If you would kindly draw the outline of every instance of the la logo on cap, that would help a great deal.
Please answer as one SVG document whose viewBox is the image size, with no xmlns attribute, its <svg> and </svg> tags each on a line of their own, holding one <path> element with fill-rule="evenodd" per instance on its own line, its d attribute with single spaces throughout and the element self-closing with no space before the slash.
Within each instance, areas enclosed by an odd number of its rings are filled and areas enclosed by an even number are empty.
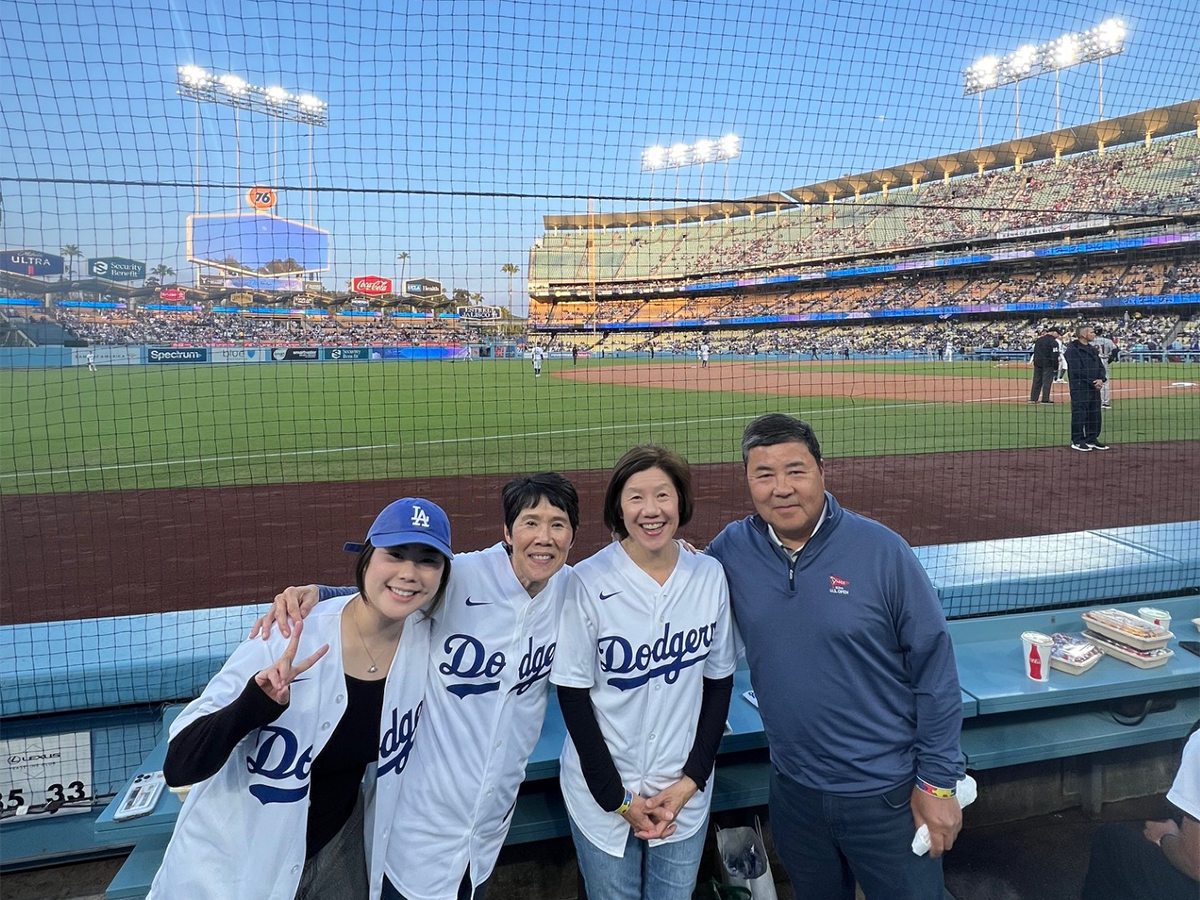
<svg viewBox="0 0 1200 900">
<path fill-rule="evenodd" d="M 428 529 L 430 525 L 430 520 L 428 514 L 418 505 L 414 505 L 411 524 L 417 526 Z"/>
</svg>

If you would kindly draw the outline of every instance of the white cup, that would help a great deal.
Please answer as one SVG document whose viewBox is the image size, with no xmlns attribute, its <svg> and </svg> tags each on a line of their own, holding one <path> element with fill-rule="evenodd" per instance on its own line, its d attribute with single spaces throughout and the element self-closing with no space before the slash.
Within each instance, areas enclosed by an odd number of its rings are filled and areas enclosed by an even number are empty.
<svg viewBox="0 0 1200 900">
<path fill-rule="evenodd" d="M 1053 641 L 1050 636 L 1036 631 L 1026 631 L 1021 636 L 1023 652 L 1025 674 L 1031 679 L 1040 682 L 1045 682 L 1049 680 L 1051 653 L 1053 646 Z"/>
<path fill-rule="evenodd" d="M 1171 617 L 1168 612 L 1156 608 L 1148 607 L 1143 607 L 1138 610 L 1138 616 L 1157 625 L 1160 625 L 1169 630 Z"/>
</svg>

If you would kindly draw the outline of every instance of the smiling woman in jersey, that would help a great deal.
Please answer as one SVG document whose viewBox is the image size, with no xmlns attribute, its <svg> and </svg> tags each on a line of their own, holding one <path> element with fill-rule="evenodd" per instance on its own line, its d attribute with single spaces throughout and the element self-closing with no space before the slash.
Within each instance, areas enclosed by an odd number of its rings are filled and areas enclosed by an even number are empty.
<svg viewBox="0 0 1200 900">
<path fill-rule="evenodd" d="M 626 453 L 614 468 L 605 494 L 604 523 L 619 539 L 575 567 L 563 611 L 552 675 L 569 735 L 562 754 L 560 778 L 578 859 L 589 900 L 686 900 L 691 897 L 705 837 L 710 798 L 706 790 L 726 719 L 735 664 L 727 585 L 722 567 L 710 558 L 681 551 L 675 532 L 692 517 L 693 503 L 690 468 L 682 456 L 659 446 L 637 446 Z"/>
<path fill-rule="evenodd" d="M 356 593 L 325 603 L 289 635 L 242 643 L 196 701 L 189 704 L 172 725 L 163 774 L 171 786 L 192 785 L 149 897 L 223 898 L 248 897 L 279 899 L 365 898 L 382 880 L 382 860 L 368 873 L 363 839 L 369 834 L 373 846 L 385 845 L 422 710 L 430 656 L 430 617 L 441 601 L 451 569 L 450 526 L 444 511 L 428 500 L 407 497 L 391 504 L 378 515 L 364 543 L 345 545 L 357 553 Z"/>
</svg>

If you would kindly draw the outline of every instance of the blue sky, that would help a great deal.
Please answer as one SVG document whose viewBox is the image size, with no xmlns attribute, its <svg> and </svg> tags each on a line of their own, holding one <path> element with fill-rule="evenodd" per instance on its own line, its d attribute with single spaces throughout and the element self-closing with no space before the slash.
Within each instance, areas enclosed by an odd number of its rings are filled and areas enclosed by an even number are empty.
<svg viewBox="0 0 1200 900">
<path fill-rule="evenodd" d="M 961 69 L 989 51 L 1002 54 L 1119 16 L 1131 29 L 1127 52 L 1105 64 L 1105 114 L 1115 115 L 1200 96 L 1200 5 L 1193 0 L 1066 2 L 767 2 L 588 0 L 564 3 L 461 0 L 331 2 L 57 2 L 9 0 L 2 19 L 4 108 L 0 145 L 5 211 L 0 244 L 41 250 L 76 242 L 89 255 L 126 255 L 186 271 L 183 221 L 194 205 L 191 188 L 165 186 L 192 180 L 195 105 L 175 95 L 175 67 L 189 63 L 328 100 L 330 126 L 315 133 L 318 194 L 313 219 L 333 234 L 335 268 L 323 277 L 331 285 L 361 274 L 398 275 L 397 252 L 410 253 L 406 275 L 430 277 L 507 301 L 506 261 L 527 269 L 529 247 L 541 232 L 543 214 L 583 212 L 592 196 L 602 211 L 643 204 L 652 187 L 638 160 L 645 146 L 738 133 L 745 153 L 729 167 L 729 196 L 746 196 L 974 145 L 977 102 L 961 95 Z M 203 212 L 235 210 L 233 111 L 208 104 L 202 108 L 202 180 L 228 186 L 202 192 Z M 271 183 L 272 137 L 268 120 L 241 115 L 243 182 Z M 1096 65 L 1065 72 L 1062 81 L 1063 124 L 1091 121 L 1096 116 Z M 306 184 L 308 132 L 285 123 L 281 135 L 279 188 Z M 1053 78 L 1022 83 L 1022 130 L 1027 133 L 1053 128 Z M 993 92 L 985 99 L 985 140 L 1012 136 L 1012 88 Z M 284 189 L 279 212 L 307 219 L 303 192 Z M 698 170 L 684 170 L 679 195 L 701 197 Z M 702 196 L 721 197 L 725 185 L 708 166 Z M 654 183 L 656 200 L 675 192 L 673 176 Z"/>
</svg>

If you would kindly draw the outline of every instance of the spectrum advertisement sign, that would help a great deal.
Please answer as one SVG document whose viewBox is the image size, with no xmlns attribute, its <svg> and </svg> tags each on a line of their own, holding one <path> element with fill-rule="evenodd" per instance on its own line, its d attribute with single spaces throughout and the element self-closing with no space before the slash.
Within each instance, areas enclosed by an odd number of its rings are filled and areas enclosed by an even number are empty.
<svg viewBox="0 0 1200 900">
<path fill-rule="evenodd" d="M 207 362 L 209 352 L 207 348 L 148 348 L 146 358 L 148 363 L 200 363 Z"/>
<path fill-rule="evenodd" d="M 5 250 L 0 252 L 0 270 L 11 272 L 32 277 L 41 277 L 59 275 L 64 274 L 64 260 L 62 256 L 34 250 Z"/>
</svg>

